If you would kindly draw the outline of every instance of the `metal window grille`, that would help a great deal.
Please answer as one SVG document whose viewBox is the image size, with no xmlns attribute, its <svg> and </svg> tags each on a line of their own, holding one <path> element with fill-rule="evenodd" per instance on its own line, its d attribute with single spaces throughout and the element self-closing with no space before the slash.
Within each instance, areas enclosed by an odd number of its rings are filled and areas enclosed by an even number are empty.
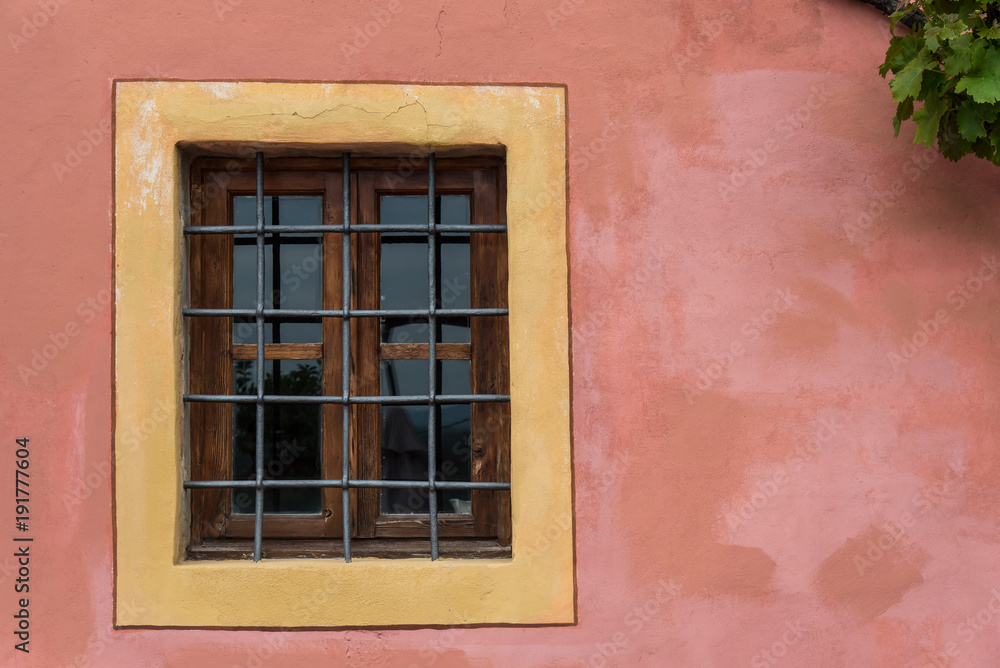
<svg viewBox="0 0 1000 668">
<path fill-rule="evenodd" d="M 351 234 L 386 231 L 382 225 L 351 225 L 350 154 L 343 153 L 343 225 L 319 225 L 281 226 L 264 224 L 264 155 L 256 152 L 256 226 L 184 226 L 184 234 L 254 234 L 256 238 L 256 309 L 183 309 L 184 317 L 235 317 L 254 318 L 256 325 L 256 395 L 184 394 L 185 402 L 250 403 L 256 404 L 255 480 L 184 481 L 184 489 L 214 488 L 253 489 L 255 494 L 253 561 L 260 561 L 262 554 L 264 492 L 266 488 L 342 488 L 344 562 L 351 562 L 350 488 L 396 488 L 428 490 L 430 525 L 431 559 L 436 561 L 439 555 L 437 489 L 471 490 L 510 490 L 510 483 L 443 481 L 436 480 L 437 435 L 436 430 L 437 407 L 442 405 L 488 402 L 510 402 L 510 395 L 438 395 L 436 384 L 436 326 L 438 317 L 508 316 L 508 309 L 490 308 L 447 309 L 437 308 L 437 235 L 443 233 L 469 233 L 506 232 L 506 225 L 436 225 L 435 198 L 435 154 L 428 155 L 428 208 L 426 225 L 392 225 L 392 232 L 426 233 L 428 240 L 428 309 L 351 310 L 350 306 L 351 290 Z M 350 391 L 350 319 L 366 317 L 419 317 L 427 319 L 429 328 L 428 352 L 429 390 L 427 395 L 395 396 L 351 396 Z M 267 319 L 276 317 L 342 318 L 342 387 L 340 396 L 265 395 L 265 345 L 264 326 Z M 342 479 L 322 480 L 272 480 L 264 478 L 264 417 L 266 404 L 343 404 L 342 465 Z M 342 310 L 264 309 L 265 238 L 294 233 L 343 234 Z M 359 404 L 400 405 L 428 405 L 428 480 L 380 480 L 350 479 L 350 406 Z"/>
</svg>

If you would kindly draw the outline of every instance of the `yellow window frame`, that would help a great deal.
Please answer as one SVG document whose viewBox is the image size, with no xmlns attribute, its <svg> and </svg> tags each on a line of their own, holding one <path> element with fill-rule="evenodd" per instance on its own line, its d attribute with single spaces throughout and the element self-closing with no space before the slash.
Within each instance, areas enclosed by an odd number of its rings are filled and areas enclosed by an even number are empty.
<svg viewBox="0 0 1000 668">
<path fill-rule="evenodd" d="M 117 627 L 339 627 L 492 624 L 566 624 L 575 622 L 575 583 L 572 515 L 568 285 L 566 246 L 566 92 L 563 86 L 483 86 L 344 83 L 116 81 L 114 88 L 115 132 L 115 453 L 115 623 Z M 436 147 L 501 146 L 506 149 L 509 264 L 512 526 L 512 558 L 495 560 L 357 559 L 348 564 L 332 559 L 186 561 L 189 526 L 189 496 L 182 486 L 188 460 L 184 402 L 186 357 L 181 314 L 185 281 L 183 241 L 186 145 L 232 145 L 342 148 L 366 144 Z"/>
</svg>

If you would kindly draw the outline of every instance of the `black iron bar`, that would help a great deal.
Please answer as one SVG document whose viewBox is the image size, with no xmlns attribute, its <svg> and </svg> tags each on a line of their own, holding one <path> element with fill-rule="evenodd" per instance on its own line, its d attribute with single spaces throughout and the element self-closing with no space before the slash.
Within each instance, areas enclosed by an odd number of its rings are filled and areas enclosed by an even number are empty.
<svg viewBox="0 0 1000 668">
<path fill-rule="evenodd" d="M 304 309 L 264 309 L 263 314 L 265 318 L 297 317 L 302 318 L 343 317 L 346 313 L 342 310 Z M 508 316 L 508 308 L 479 308 L 477 309 L 438 309 L 434 313 L 439 319 L 475 316 Z M 258 311 L 252 309 L 218 309 L 188 308 L 183 310 L 183 315 L 193 317 L 254 317 Z M 383 310 L 350 310 L 350 317 L 428 317 L 432 312 L 428 309 Z"/>
<path fill-rule="evenodd" d="M 265 273 L 263 191 L 263 152 L 256 153 L 256 223 L 257 246 L 256 261 L 256 378 L 257 382 L 256 403 L 255 462 L 255 506 L 253 562 L 259 562 L 262 556 L 262 534 L 264 498 L 263 476 L 264 470 L 264 425 L 265 405 L 263 401 L 265 372 L 264 321 L 264 277 Z"/>
<path fill-rule="evenodd" d="M 349 488 L 429 489 L 431 483 L 426 480 L 347 480 Z M 262 486 L 266 488 L 339 488 L 344 486 L 344 481 L 340 479 L 332 480 L 281 480 L 265 479 Z M 439 489 L 457 489 L 462 490 L 481 489 L 510 490 L 510 483 L 491 482 L 435 481 L 435 487 Z M 184 487 L 188 489 L 219 488 L 256 488 L 256 482 L 249 480 L 214 480 L 210 481 L 184 481 Z"/>
<path fill-rule="evenodd" d="M 436 215 L 435 168 L 435 153 L 428 153 L 428 211 L 427 215 L 429 296 L 428 305 L 428 367 L 429 371 L 428 384 L 428 446 L 427 453 L 428 461 L 427 470 L 429 489 L 428 494 L 431 549 L 431 561 L 437 560 L 439 555 L 437 494 L 436 487 L 437 406 L 435 400 L 437 392 L 437 361 L 436 357 L 437 327 L 437 238 L 435 232 Z"/>
<path fill-rule="evenodd" d="M 388 405 L 426 405 L 431 399 L 431 395 L 379 396 L 346 396 L 284 395 L 263 395 L 262 404 L 324 404 L 369 405 L 373 404 Z M 510 401 L 510 395 L 496 395 L 474 394 L 472 395 L 434 395 L 433 399 L 439 404 L 492 403 L 504 403 Z M 187 402 L 210 403 L 254 403 L 259 400 L 256 396 L 240 395 L 185 394 L 182 399 Z"/>
<path fill-rule="evenodd" d="M 283 226 L 268 225 L 263 228 L 266 234 L 279 233 L 285 234 L 302 233 L 352 233 L 373 232 L 391 234 L 406 232 L 426 234 L 428 226 L 415 224 L 411 225 L 391 225 L 391 232 L 384 227 L 377 224 L 360 224 L 348 227 L 347 225 L 313 225 Z M 485 225 L 438 225 L 436 231 L 443 234 L 494 233 L 507 231 L 507 225 Z M 185 234 L 249 234 L 257 232 L 257 228 L 249 226 L 185 226 L 183 230 Z"/>
<path fill-rule="evenodd" d="M 343 206 L 342 269 L 342 361 L 341 359 L 343 408 L 342 415 L 342 514 L 342 538 L 345 563 L 351 562 L 351 531 L 349 479 L 350 425 L 350 361 L 350 339 L 351 263 L 351 229 L 350 222 L 351 208 L 350 185 L 350 154 L 345 152 L 342 157 L 342 202 Z"/>
</svg>

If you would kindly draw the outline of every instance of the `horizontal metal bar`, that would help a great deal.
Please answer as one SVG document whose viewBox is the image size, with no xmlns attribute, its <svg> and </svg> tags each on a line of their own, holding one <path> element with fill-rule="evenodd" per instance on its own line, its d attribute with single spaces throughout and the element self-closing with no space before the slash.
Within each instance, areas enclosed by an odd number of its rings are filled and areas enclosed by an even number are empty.
<svg viewBox="0 0 1000 668">
<path fill-rule="evenodd" d="M 263 229 L 265 234 L 341 233 L 385 233 L 418 232 L 423 234 L 450 233 L 501 233 L 507 231 L 507 225 L 435 225 L 430 232 L 426 224 L 410 225 L 387 225 L 373 224 L 353 225 L 348 226 L 338 225 L 311 225 L 285 226 L 265 225 Z M 185 226 L 183 230 L 185 234 L 256 234 L 259 230 L 253 226 Z"/>
<path fill-rule="evenodd" d="M 346 399 L 340 396 L 269 395 L 264 395 L 261 404 L 328 404 L 369 405 L 373 404 L 388 405 L 426 405 L 433 399 L 428 395 L 384 396 L 351 396 Z M 510 395 L 495 395 L 478 394 L 474 395 L 434 395 L 433 404 L 496 403 L 505 403 L 510 401 Z M 185 394 L 182 399 L 187 402 L 214 403 L 255 404 L 258 400 L 257 395 L 224 395 L 202 394 Z"/>
<path fill-rule="evenodd" d="M 344 317 L 343 310 L 307 309 L 263 309 L 263 317 L 268 318 L 297 317 L 301 318 Z M 182 310 L 183 316 L 196 317 L 254 317 L 258 312 L 254 309 L 227 309 L 187 308 Z M 349 310 L 349 316 L 354 317 L 426 317 L 430 315 L 430 309 L 411 309 L 401 310 L 379 309 L 377 310 Z M 433 313 L 440 318 L 482 316 L 507 316 L 510 312 L 505 308 L 475 308 L 471 309 L 440 309 Z"/>
<path fill-rule="evenodd" d="M 261 486 L 265 488 L 339 488 L 343 486 L 343 480 L 273 480 L 265 479 Z M 358 488 L 427 489 L 430 483 L 426 480 L 421 481 L 371 480 L 349 480 L 347 486 Z M 471 490 L 480 489 L 507 490 L 511 487 L 510 483 L 491 482 L 435 481 L 435 488 L 440 489 Z M 189 489 L 220 488 L 254 488 L 257 484 L 252 480 L 223 480 L 219 481 L 184 481 L 184 488 Z"/>
</svg>

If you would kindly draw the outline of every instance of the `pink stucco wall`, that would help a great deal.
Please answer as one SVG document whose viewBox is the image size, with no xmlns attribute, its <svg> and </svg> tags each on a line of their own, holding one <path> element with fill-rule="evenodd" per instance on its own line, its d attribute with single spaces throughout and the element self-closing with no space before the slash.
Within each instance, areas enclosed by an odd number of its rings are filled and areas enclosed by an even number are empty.
<svg viewBox="0 0 1000 668">
<path fill-rule="evenodd" d="M 388 1 L 190 0 L 150 3 L 115 0 L 5 0 L 0 6 L 0 203 L 0 324 L 1 507 L 0 544 L 13 544 L 13 440 L 30 436 L 33 478 L 30 655 L 14 652 L 14 549 L 0 550 L 0 661 L 3 666 L 535 666 L 989 666 L 999 657 L 1000 411 L 999 170 L 969 157 L 956 165 L 892 135 L 890 93 L 876 72 L 888 37 L 885 18 L 855 0 L 613 1 L 605 0 L 434 2 L 403 0 L 400 14 L 387 14 Z M 112 630 L 111 413 L 111 90 L 113 78 L 361 80 L 566 83 L 569 91 L 569 210 L 579 625 L 573 627 L 275 633 L 260 632 Z M 381 18 L 367 41 L 354 31 Z"/>
</svg>

